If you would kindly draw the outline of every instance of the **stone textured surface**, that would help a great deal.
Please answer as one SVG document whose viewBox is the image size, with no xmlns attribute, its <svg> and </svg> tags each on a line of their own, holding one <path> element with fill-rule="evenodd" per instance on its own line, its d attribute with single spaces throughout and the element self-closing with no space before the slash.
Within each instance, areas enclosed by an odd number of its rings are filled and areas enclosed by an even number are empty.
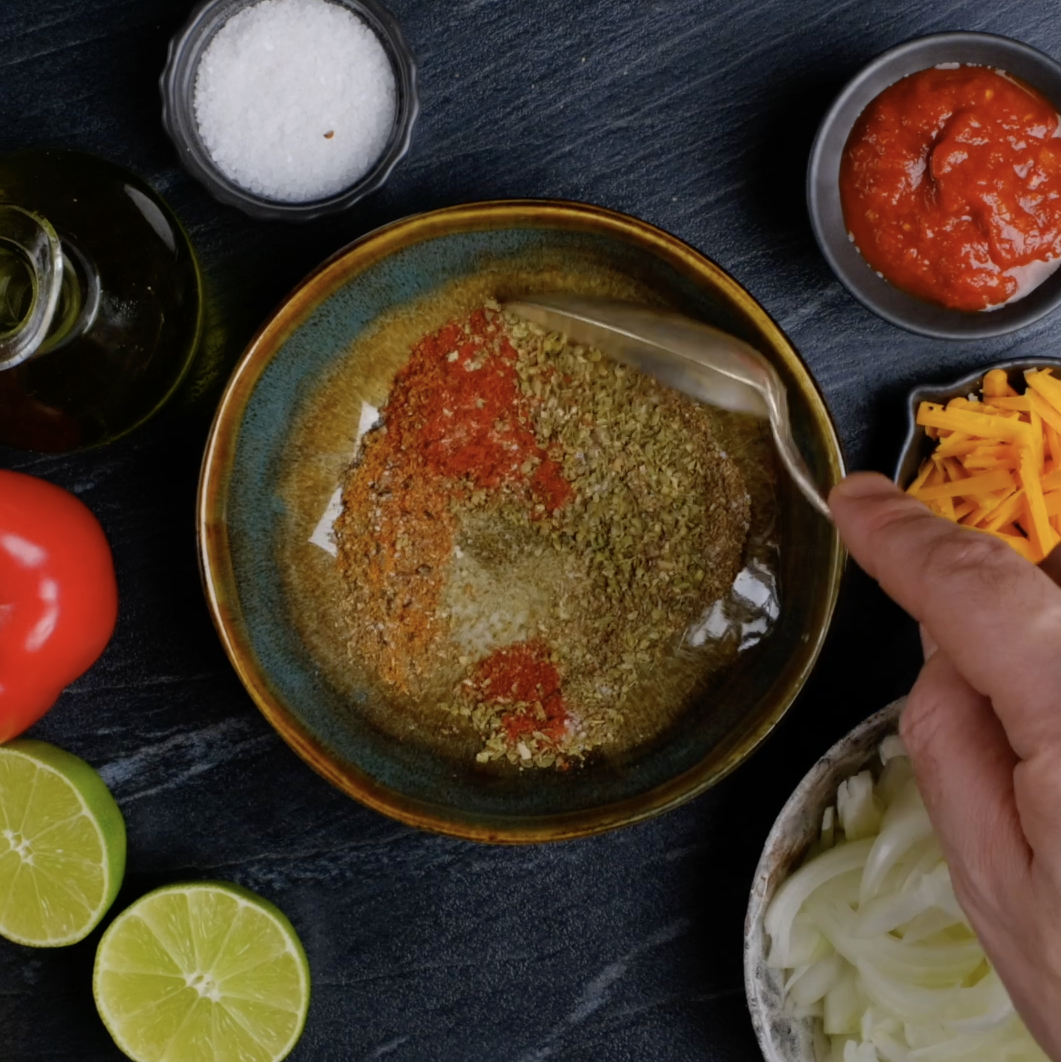
<svg viewBox="0 0 1061 1062">
<path fill-rule="evenodd" d="M 137 435 L 99 452 L 57 459 L 0 450 L 0 465 L 43 476 L 75 491 L 99 515 L 114 547 L 123 601 L 116 637 L 97 666 L 68 690 L 33 735 L 62 744 L 101 768 L 128 819 L 131 862 L 119 906 L 157 884 L 202 876 L 235 880 L 267 895 L 287 912 L 303 937 L 313 967 L 315 1000 L 294 1062 L 542 1062 L 727 1062 L 760 1057 L 744 1002 L 741 963 L 743 917 L 756 860 L 773 818 L 804 771 L 842 732 L 907 689 L 919 663 L 916 630 L 861 574 L 851 571 L 831 638 L 814 676 L 775 737 L 740 771 L 701 799 L 652 823 L 596 839 L 532 849 L 490 849 L 420 834 L 379 817 L 334 792 L 287 749 L 259 715 L 226 662 L 201 598 L 194 547 L 193 499 L 215 379 L 235 357 L 269 309 L 317 262 L 364 231 L 404 214 L 477 198 L 553 195 L 596 202 L 640 216 L 690 241 L 745 283 L 793 338 L 826 391 L 852 467 L 891 468 L 902 436 L 902 396 L 913 383 L 953 377 L 998 358 L 1052 353 L 1061 332 L 1061 317 L 999 341 L 961 345 L 916 338 L 876 320 L 843 292 L 816 251 L 803 208 L 803 169 L 815 125 L 841 84 L 874 54 L 912 35 L 955 28 L 999 31 L 1061 56 L 1061 23 L 1044 0 L 952 0 L 936 5 L 878 0 L 506 0 L 390 0 L 421 63 L 423 110 L 410 154 L 380 193 L 342 217 L 299 227 L 257 222 L 216 204 L 182 172 L 160 126 L 156 83 L 169 37 L 188 14 L 187 0 L 5 0 L 0 7 L 0 150 L 43 143 L 92 150 L 133 169 L 161 191 L 188 225 L 206 270 L 211 324 L 196 393 Z M 0 1058 L 76 1062 L 121 1058 L 95 1015 L 89 984 L 96 937 L 61 952 L 35 952 L 0 941 Z"/>
</svg>

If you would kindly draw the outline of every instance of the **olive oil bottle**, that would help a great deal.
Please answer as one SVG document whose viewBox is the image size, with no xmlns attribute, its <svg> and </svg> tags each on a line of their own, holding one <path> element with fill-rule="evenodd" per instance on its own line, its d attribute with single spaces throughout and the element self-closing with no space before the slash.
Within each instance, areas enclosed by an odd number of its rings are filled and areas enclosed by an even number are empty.
<svg viewBox="0 0 1061 1062">
<path fill-rule="evenodd" d="M 176 390 L 191 366 L 202 328 L 202 282 L 193 249 L 176 217 L 149 186 L 117 166 L 84 154 L 57 150 L 28 150 L 0 157 L 0 444 L 57 453 L 97 445 L 124 435 L 155 413 Z"/>
</svg>

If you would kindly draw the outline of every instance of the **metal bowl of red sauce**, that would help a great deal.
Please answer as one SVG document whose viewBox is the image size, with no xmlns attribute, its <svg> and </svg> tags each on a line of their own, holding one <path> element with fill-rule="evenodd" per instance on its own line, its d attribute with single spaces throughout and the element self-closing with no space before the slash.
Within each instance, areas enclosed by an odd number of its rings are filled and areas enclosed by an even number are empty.
<svg viewBox="0 0 1061 1062">
<path fill-rule="evenodd" d="M 984 33 L 949 32 L 914 39 L 885 52 L 864 68 L 840 93 L 821 124 L 808 162 L 807 195 L 810 220 L 822 253 L 841 282 L 864 306 L 890 322 L 918 334 L 957 340 L 997 336 L 1029 325 L 1061 305 L 1061 65 L 1040 51 L 1011 39 Z"/>
</svg>

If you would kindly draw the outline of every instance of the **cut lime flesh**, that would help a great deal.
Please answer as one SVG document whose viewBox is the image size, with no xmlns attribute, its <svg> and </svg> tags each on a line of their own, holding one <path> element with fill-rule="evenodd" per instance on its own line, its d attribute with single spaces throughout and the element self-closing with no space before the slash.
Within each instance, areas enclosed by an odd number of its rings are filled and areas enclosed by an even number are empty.
<svg viewBox="0 0 1061 1062">
<path fill-rule="evenodd" d="M 100 940 L 94 971 L 94 992 L 99 1013 L 118 1046 L 136 1062 L 277 1062 L 288 1054 L 302 1033 L 309 1002 L 310 980 L 306 956 L 291 924 L 277 908 L 248 890 L 227 883 L 209 882 L 169 886 L 148 894 L 118 916 Z"/>
<path fill-rule="evenodd" d="M 45 947 L 73 944 L 87 936 L 103 917 L 116 896 L 124 874 L 126 851 L 125 825 L 116 803 L 99 775 L 83 760 L 54 746 L 34 740 L 22 739 L 0 746 L 0 934 L 22 945 Z"/>
</svg>

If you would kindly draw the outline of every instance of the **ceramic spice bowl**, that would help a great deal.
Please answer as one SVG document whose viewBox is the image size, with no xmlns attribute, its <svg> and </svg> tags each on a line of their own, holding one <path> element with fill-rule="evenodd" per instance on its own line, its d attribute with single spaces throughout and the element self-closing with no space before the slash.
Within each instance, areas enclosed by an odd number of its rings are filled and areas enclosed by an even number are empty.
<svg viewBox="0 0 1061 1062">
<path fill-rule="evenodd" d="M 307 221 L 348 209 L 365 196 L 381 187 L 409 148 L 414 124 L 419 112 L 416 62 L 394 17 L 375 0 L 330 0 L 351 12 L 372 31 L 381 44 L 393 71 L 396 102 L 393 125 L 380 155 L 366 173 L 349 186 L 317 200 L 288 202 L 268 198 L 239 185 L 218 167 L 205 144 L 197 122 L 194 99 L 200 60 L 216 35 L 235 15 L 252 6 L 257 0 L 205 0 L 194 9 L 183 27 L 171 40 L 166 65 L 160 78 L 163 126 L 176 147 L 183 165 L 217 200 L 261 219 Z"/>
<path fill-rule="evenodd" d="M 875 58 L 846 85 L 822 121 L 809 158 L 806 189 L 809 217 L 820 249 L 840 282 L 869 310 L 893 324 L 916 333 L 945 339 L 971 340 L 1004 334 L 1029 325 L 1061 305 L 1061 271 L 1057 271 L 1023 298 L 989 311 L 964 312 L 921 300 L 892 285 L 870 267 L 848 235 L 839 197 L 840 163 L 851 131 L 863 109 L 884 89 L 911 74 L 942 64 L 967 64 L 1003 70 L 1024 80 L 1061 111 L 1061 66 L 1050 57 L 1021 42 L 987 33 L 947 32 L 909 40 Z"/>
<path fill-rule="evenodd" d="M 372 233 L 334 256 L 307 279 L 261 329 L 238 365 L 220 405 L 205 453 L 198 505 L 199 552 L 208 602 L 229 657 L 261 710 L 298 753 L 339 788 L 379 811 L 414 825 L 481 841 L 516 842 L 551 840 L 594 833 L 645 819 L 688 800 L 727 774 L 754 750 L 790 705 L 815 662 L 831 619 L 844 558 L 836 533 L 783 478 L 777 484 L 776 516 L 780 537 L 780 616 L 772 633 L 734 664 L 704 704 L 692 706 L 660 737 L 623 757 L 570 770 L 492 773 L 443 753 L 414 728 L 400 741 L 372 723 L 376 693 L 352 671 L 334 619 L 334 559 L 308 541 L 352 455 L 361 401 L 373 388 L 380 403 L 390 383 L 383 364 L 399 365 L 414 341 L 495 295 L 501 299 L 535 290 L 650 298 L 744 338 L 770 359 L 787 385 L 796 441 L 820 484 L 833 484 L 844 474 L 838 442 L 824 403 L 808 371 L 784 336 L 754 300 L 721 269 L 676 239 L 642 222 L 599 208 L 553 201 L 504 201 L 455 207 L 405 219 Z M 389 354 L 386 336 L 401 336 Z"/>
<path fill-rule="evenodd" d="M 768 836 L 753 881 L 745 925 L 744 971 L 746 996 L 755 1032 L 766 1062 L 814 1062 L 828 1055 L 828 1045 L 815 1018 L 794 1018 L 784 1007 L 784 973 L 765 964 L 770 944 L 764 928 L 765 913 L 779 887 L 800 864 L 821 829 L 822 816 L 826 808 L 834 803 L 840 782 L 879 762 L 879 747 L 884 737 L 896 732 L 905 699 L 899 699 L 873 715 L 836 743 L 804 777 L 780 812 Z"/>
</svg>

